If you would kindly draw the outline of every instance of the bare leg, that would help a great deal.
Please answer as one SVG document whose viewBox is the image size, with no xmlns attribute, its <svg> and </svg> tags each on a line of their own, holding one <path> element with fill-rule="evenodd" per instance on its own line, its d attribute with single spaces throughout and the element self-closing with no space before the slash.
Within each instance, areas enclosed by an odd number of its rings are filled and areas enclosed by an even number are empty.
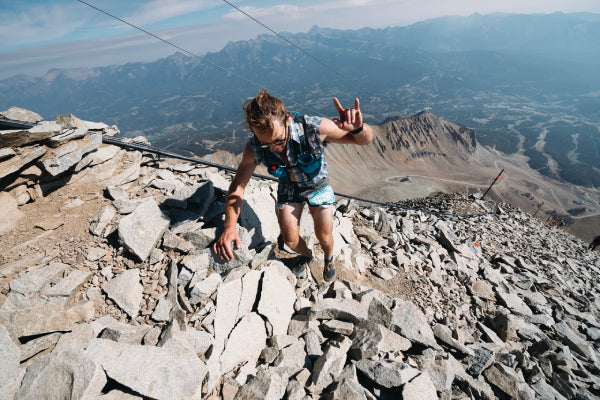
<svg viewBox="0 0 600 400">
<path fill-rule="evenodd" d="M 310 206 L 309 210 L 313 219 L 314 224 L 315 234 L 323 250 L 325 258 L 329 257 L 333 254 L 334 243 L 332 231 L 333 229 L 333 212 L 331 206 L 318 206 L 316 207 Z"/>
<path fill-rule="evenodd" d="M 286 245 L 293 251 L 301 255 L 306 255 L 310 252 L 305 241 L 299 234 L 301 213 L 303 208 L 303 204 L 297 203 L 286 204 L 278 211 L 278 220 L 282 236 Z"/>
</svg>

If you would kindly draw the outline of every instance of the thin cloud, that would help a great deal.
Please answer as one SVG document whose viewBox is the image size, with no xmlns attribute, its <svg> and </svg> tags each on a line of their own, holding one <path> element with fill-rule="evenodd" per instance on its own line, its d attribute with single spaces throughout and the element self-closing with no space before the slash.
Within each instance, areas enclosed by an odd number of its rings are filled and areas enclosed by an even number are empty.
<svg viewBox="0 0 600 400">
<path fill-rule="evenodd" d="M 200 11 L 210 9 L 222 4 L 224 3 L 214 0 L 206 0 L 202 1 L 194 0 L 173 0 L 169 1 L 159 0 L 154 0 L 143 4 L 138 12 L 131 16 L 131 18 L 140 24 L 151 24 L 161 22 L 165 20 Z"/>
<path fill-rule="evenodd" d="M 24 8 L 19 5 L 16 9 L 8 9 L 0 13 L 0 36 L 4 43 L 3 47 L 9 44 L 20 44 L 34 42 L 39 42 L 41 37 L 46 41 L 58 38 L 80 28 L 85 25 L 86 21 L 81 18 L 81 13 L 73 6 L 43 5 L 34 5 L 30 7 Z"/>
</svg>

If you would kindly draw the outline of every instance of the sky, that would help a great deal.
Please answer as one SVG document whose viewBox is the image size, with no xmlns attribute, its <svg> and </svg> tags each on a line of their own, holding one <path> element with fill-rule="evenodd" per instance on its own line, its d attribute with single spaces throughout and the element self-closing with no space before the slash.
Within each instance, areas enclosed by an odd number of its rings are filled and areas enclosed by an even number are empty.
<svg viewBox="0 0 600 400">
<path fill-rule="evenodd" d="M 78 0 L 0 0 L 0 80 L 21 73 L 40 77 L 53 68 L 93 67 L 142 61 L 149 62 L 173 54 L 177 49 L 89 6 Z M 277 32 L 306 32 L 313 26 L 341 29 L 380 28 L 407 25 L 432 18 L 451 15 L 488 14 L 498 12 L 513 13 L 600 12 L 600 0 L 310 0 L 295 1 L 274 0 L 226 0 Z M 90 4 L 199 56 L 218 51 L 231 41 L 248 40 L 270 32 L 223 0 L 84 0 Z"/>
</svg>

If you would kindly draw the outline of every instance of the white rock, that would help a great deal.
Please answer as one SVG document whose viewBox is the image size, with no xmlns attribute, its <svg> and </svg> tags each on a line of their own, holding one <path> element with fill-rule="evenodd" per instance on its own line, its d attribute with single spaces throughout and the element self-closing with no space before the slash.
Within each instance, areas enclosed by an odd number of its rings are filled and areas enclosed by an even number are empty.
<svg viewBox="0 0 600 400">
<path fill-rule="evenodd" d="M 289 322 L 294 311 L 293 307 L 296 300 L 295 290 L 290 284 L 284 276 L 280 274 L 278 268 L 274 267 L 270 267 L 263 270 L 262 289 L 258 306 L 258 312 L 266 318 L 271 324 L 273 328 L 273 335 L 280 335 L 287 334 Z"/>
<path fill-rule="evenodd" d="M 143 297 L 143 287 L 140 282 L 139 269 L 131 269 L 124 272 L 111 280 L 105 285 L 103 289 L 110 298 L 122 309 L 130 316 L 134 318 L 138 315 Z"/>
</svg>

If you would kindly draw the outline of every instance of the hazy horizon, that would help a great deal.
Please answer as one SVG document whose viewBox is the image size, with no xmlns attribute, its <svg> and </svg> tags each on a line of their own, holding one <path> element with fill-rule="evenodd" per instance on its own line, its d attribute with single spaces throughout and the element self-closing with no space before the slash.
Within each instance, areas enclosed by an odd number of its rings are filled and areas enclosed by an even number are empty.
<svg viewBox="0 0 600 400">
<path fill-rule="evenodd" d="M 0 67 L 0 80 L 22 73 L 33 76 L 43 76 L 49 69 L 58 68 L 94 67 L 137 62 L 149 62 L 175 53 L 177 49 L 77 1 L 63 0 L 51 2 L 36 0 L 24 4 L 0 0 L 4 12 L 0 17 L 0 54 L 4 60 Z M 366 27 L 379 28 L 407 25 L 443 16 L 465 16 L 475 14 L 509 13 L 538 14 L 586 12 L 600 14 L 600 3 L 594 0 L 576 0 L 571 2 L 534 0 L 525 3 L 511 0 L 479 2 L 464 0 L 449 4 L 441 0 L 413 1 L 372 0 L 334 1 L 306 1 L 301 8 L 292 2 L 276 2 L 264 0 L 253 3 L 243 2 L 235 5 L 275 31 L 295 33 L 308 31 L 314 25 L 326 28 L 354 30 Z M 219 51 L 229 42 L 250 39 L 269 31 L 224 2 L 179 0 L 165 4 L 156 0 L 123 2 L 108 0 L 98 4 L 91 4 L 198 55 Z"/>
</svg>

